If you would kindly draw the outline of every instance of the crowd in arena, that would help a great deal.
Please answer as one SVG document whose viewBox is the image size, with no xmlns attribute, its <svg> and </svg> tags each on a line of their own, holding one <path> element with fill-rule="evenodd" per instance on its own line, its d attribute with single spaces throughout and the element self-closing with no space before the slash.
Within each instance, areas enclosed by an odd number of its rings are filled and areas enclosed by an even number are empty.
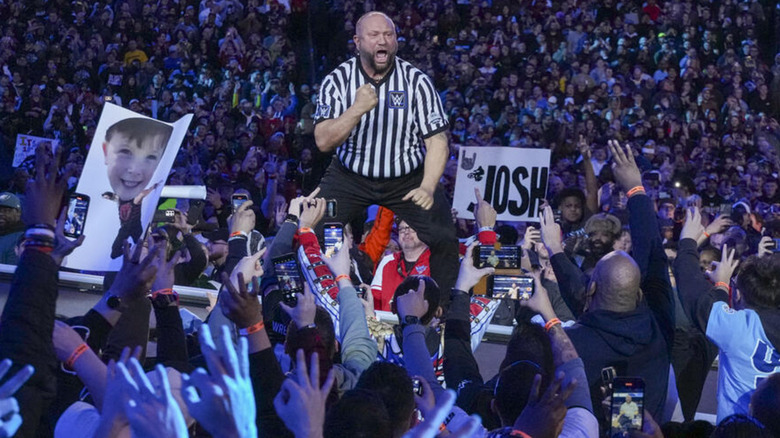
<svg viewBox="0 0 780 438">
<path fill-rule="evenodd" d="M 423 437 L 445 436 L 608 437 L 780 437 L 780 127 L 780 7 L 766 0 L 408 1 L 144 0 L 0 1 L 0 264 L 17 265 L 0 324 L 0 435 L 6 436 Z M 537 223 L 497 221 L 495 209 L 477 193 L 472 220 L 454 211 L 448 219 L 460 240 L 455 286 L 436 284 L 439 252 L 397 210 L 371 207 L 344 227 L 342 244 L 326 250 L 321 233 L 331 207 L 318 188 L 334 157 L 314 134 L 323 121 L 324 77 L 360 52 L 358 18 L 377 9 L 394 21 L 398 56 L 429 76 L 446 113 L 447 159 L 438 187 L 452 201 L 461 146 L 549 149 L 552 153 L 547 194 Z M 195 114 L 165 185 L 206 185 L 206 202 L 175 200 L 175 219 L 155 227 L 143 242 L 115 247 L 123 268 L 104 277 L 103 295 L 85 315 L 67 318 L 56 314 L 59 265 L 84 240 L 66 238 L 60 200 L 76 189 L 103 107 L 110 103 L 167 123 Z M 519 267 L 531 280 L 533 293 L 487 298 L 480 292 L 495 269 L 474 264 L 480 247 L 520 247 Z M 489 321 L 514 327 L 497 376 L 482 376 L 474 354 Z M 209 316 L 201 322 L 180 306 L 176 285 L 214 289 Z M 58 140 L 56 152 L 44 145 L 18 168 L 11 165 L 18 133 Z M 718 369 L 716 424 L 695 419 L 712 364 Z M 292 253 L 305 278 L 298 288 L 273 260 Z M 618 399 L 612 378 L 641 377 L 645 390 Z M 396 314 L 398 325 L 377 319 L 378 310 Z M 245 204 L 233 204 L 234 195 L 247 195 Z"/>
</svg>

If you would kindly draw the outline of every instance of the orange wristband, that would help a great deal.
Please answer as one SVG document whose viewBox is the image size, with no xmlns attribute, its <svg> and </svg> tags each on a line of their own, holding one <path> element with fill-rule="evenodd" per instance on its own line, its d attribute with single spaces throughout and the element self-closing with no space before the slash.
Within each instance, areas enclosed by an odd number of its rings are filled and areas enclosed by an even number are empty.
<svg viewBox="0 0 780 438">
<path fill-rule="evenodd" d="M 170 294 L 174 291 L 173 290 L 172 288 L 164 288 L 166 289 L 162 289 L 152 292 L 151 296 L 152 295 L 153 296 L 161 294 Z"/>
<path fill-rule="evenodd" d="M 629 197 L 633 196 L 633 195 L 641 193 L 644 194 L 646 193 L 644 187 L 640 185 L 640 186 L 633 187 L 632 189 L 628 190 L 627 195 Z"/>
<path fill-rule="evenodd" d="M 245 233 L 241 231 L 234 231 L 236 232 L 232 232 L 229 236 L 230 238 L 240 236 L 247 236 L 246 233 Z"/>
<path fill-rule="evenodd" d="M 70 356 L 64 364 L 67 369 L 73 370 L 73 366 L 78 358 L 85 352 L 89 349 L 86 343 L 83 343 L 77 347 Z"/>
<path fill-rule="evenodd" d="M 558 318 L 554 318 L 550 320 L 545 324 L 545 331 L 548 332 L 556 325 L 560 325 L 561 323 L 560 319 Z"/>
<path fill-rule="evenodd" d="M 513 429 L 510 434 L 510 436 L 515 437 L 528 438 L 532 438 L 531 436 L 524 432 L 516 429 Z"/>
<path fill-rule="evenodd" d="M 708 238 L 710 238 L 711 235 L 705 231 L 703 231 L 703 234 Z"/>
<path fill-rule="evenodd" d="M 720 281 L 715 283 L 714 287 L 722 287 L 726 289 L 730 294 L 731 292 L 731 287 L 725 282 Z"/>
<path fill-rule="evenodd" d="M 239 330 L 239 334 L 243 336 L 247 336 L 252 334 L 258 332 L 264 328 L 264 321 L 262 320 L 257 323 L 249 327 L 242 329 Z"/>
<path fill-rule="evenodd" d="M 338 282 L 341 280 L 345 280 L 349 281 L 350 280 L 350 276 L 346 274 L 340 274 L 342 275 L 338 275 L 335 279 L 336 282 Z"/>
</svg>

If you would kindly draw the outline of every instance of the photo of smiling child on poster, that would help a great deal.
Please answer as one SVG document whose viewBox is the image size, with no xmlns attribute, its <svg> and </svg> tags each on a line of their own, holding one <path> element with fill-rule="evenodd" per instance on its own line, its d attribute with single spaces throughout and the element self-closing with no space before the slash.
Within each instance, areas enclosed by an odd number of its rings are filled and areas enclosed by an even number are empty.
<svg viewBox="0 0 780 438">
<path fill-rule="evenodd" d="M 119 269 L 125 241 L 133 245 L 142 241 L 144 231 L 151 221 L 159 199 L 160 192 L 166 181 L 176 155 L 185 136 L 192 116 L 188 115 L 173 124 L 161 122 L 106 102 L 97 127 L 76 191 L 89 196 L 91 201 L 84 230 L 85 239 L 84 244 L 68 257 L 67 267 L 92 271 L 110 271 Z"/>
<path fill-rule="evenodd" d="M 120 228 L 112 246 L 111 258 L 115 259 L 123 254 L 123 246 L 128 237 L 132 239 L 132 243 L 138 243 L 144 230 L 141 221 L 141 205 L 144 198 L 165 181 L 158 181 L 153 186 L 146 189 L 164 153 L 173 130 L 171 126 L 154 120 L 143 118 L 128 118 L 111 125 L 106 132 L 106 136 L 102 146 L 108 178 L 113 192 L 104 192 L 101 197 L 118 202 Z"/>
</svg>

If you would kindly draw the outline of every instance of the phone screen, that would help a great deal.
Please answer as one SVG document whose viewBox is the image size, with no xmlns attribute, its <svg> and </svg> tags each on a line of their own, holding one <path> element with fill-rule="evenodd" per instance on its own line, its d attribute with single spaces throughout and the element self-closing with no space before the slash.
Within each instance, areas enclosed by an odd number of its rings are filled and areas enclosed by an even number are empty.
<svg viewBox="0 0 780 438">
<path fill-rule="evenodd" d="M 73 194 L 70 198 L 64 226 L 64 233 L 66 237 L 76 238 L 82 235 L 83 232 L 90 200 L 89 196 L 80 194 Z"/>
<path fill-rule="evenodd" d="M 288 254 L 273 259 L 274 268 L 279 287 L 282 291 L 284 295 L 284 302 L 289 305 L 293 305 L 297 304 L 297 300 L 296 293 L 303 293 L 304 289 L 303 280 L 295 254 Z"/>
<path fill-rule="evenodd" d="M 732 206 L 733 205 L 728 203 L 724 203 L 720 205 L 719 210 L 721 215 L 731 216 L 733 210 Z"/>
<path fill-rule="evenodd" d="M 644 399 L 644 381 L 640 378 L 626 378 L 616 377 L 613 381 L 613 388 L 611 404 L 611 417 L 610 421 L 611 431 L 610 436 L 623 436 L 624 433 L 633 430 L 641 430 L 643 425 Z"/>
<path fill-rule="evenodd" d="M 325 255 L 329 257 L 331 256 L 340 249 L 343 242 L 343 226 L 339 223 L 326 223 L 324 226 L 324 237 Z"/>
<path fill-rule="evenodd" d="M 236 194 L 232 196 L 232 205 L 233 211 L 237 211 L 240 206 L 248 200 L 248 196 L 246 195 L 240 194 Z"/>
<path fill-rule="evenodd" d="M 506 298 L 524 300 L 528 300 L 533 296 L 534 290 L 534 281 L 533 277 L 516 275 L 494 275 L 492 278 L 492 288 L 490 296 L 494 298 Z"/>
<path fill-rule="evenodd" d="M 503 246 L 499 249 L 497 249 L 492 245 L 483 245 L 479 247 L 479 258 L 477 264 L 479 268 L 490 267 L 498 269 L 515 269 L 519 267 L 520 257 L 520 246 Z"/>
</svg>

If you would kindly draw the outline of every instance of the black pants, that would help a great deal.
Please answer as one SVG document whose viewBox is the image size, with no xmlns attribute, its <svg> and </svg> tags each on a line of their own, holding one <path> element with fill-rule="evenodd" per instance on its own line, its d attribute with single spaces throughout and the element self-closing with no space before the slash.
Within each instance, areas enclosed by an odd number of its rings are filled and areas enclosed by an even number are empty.
<svg viewBox="0 0 780 438">
<path fill-rule="evenodd" d="M 133 239 L 134 244 L 139 244 L 143 232 L 143 228 L 140 217 L 137 217 L 136 219 L 128 221 L 122 224 L 114 241 L 112 247 L 111 258 L 116 259 L 124 254 L 124 244 L 129 236 Z"/>
<path fill-rule="evenodd" d="M 431 275 L 441 288 L 443 304 L 448 301 L 449 292 L 454 285 L 458 271 L 458 243 L 451 214 L 451 206 L 441 189 L 437 188 L 434 195 L 434 206 L 429 210 L 425 210 L 411 202 L 401 200 L 410 191 L 419 187 L 423 178 L 423 168 L 402 177 L 391 179 L 369 179 L 346 169 L 335 156 L 319 185 L 321 190 L 318 196 L 328 199 L 336 199 L 338 203 L 337 217 L 332 221 L 346 224 L 359 215 L 369 206 L 375 204 L 388 208 L 401 219 L 405 221 L 417 232 L 419 239 L 428 245 L 431 251 Z"/>
</svg>

